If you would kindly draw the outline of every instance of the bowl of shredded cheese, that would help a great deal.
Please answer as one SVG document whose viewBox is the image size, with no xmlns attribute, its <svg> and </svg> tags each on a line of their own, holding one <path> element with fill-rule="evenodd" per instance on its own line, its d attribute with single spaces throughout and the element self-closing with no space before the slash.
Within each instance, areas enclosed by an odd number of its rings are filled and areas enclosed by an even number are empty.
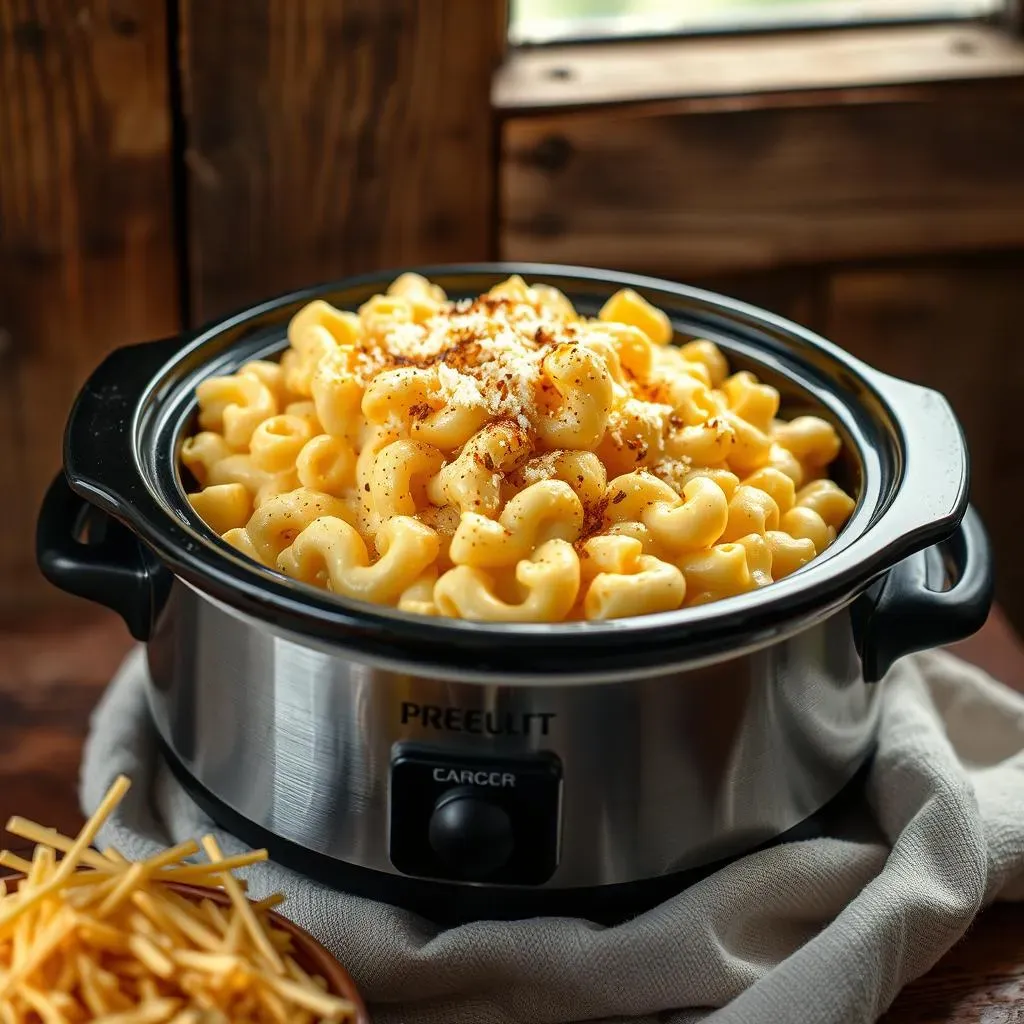
<svg viewBox="0 0 1024 1024">
<path fill-rule="evenodd" d="M 115 782 L 96 812 L 74 839 L 21 817 L 11 818 L 6 830 L 35 845 L 30 859 L 2 850 L 0 864 L 13 873 L 0 883 L 0 1020 L 5 1024 L 71 1024 L 88 1021 L 116 1024 L 222 1024 L 241 1021 L 280 1024 L 369 1024 L 369 1015 L 346 969 L 313 937 L 273 909 L 284 901 L 280 893 L 255 901 L 247 898 L 245 881 L 233 872 L 267 858 L 264 850 L 224 857 L 213 835 L 184 842 L 139 861 L 129 861 L 113 849 L 95 850 L 91 843 L 130 785 L 123 776 Z"/>
</svg>

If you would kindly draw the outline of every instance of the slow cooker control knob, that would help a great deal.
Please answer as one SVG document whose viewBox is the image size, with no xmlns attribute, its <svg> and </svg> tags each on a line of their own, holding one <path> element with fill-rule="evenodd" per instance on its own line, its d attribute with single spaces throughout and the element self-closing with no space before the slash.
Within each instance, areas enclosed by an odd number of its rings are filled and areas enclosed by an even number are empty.
<svg viewBox="0 0 1024 1024">
<path fill-rule="evenodd" d="M 445 792 L 437 799 L 429 823 L 428 838 L 431 847 L 446 866 L 465 880 L 483 880 L 506 864 L 514 850 L 514 835 L 512 822 L 506 810 L 489 800 L 476 789 L 469 787 L 459 787 Z"/>
</svg>

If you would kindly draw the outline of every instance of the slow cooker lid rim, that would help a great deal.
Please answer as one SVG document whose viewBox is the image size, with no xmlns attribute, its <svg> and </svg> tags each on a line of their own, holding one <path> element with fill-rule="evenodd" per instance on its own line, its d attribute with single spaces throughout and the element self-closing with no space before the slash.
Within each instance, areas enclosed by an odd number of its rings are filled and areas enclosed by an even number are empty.
<svg viewBox="0 0 1024 1024">
<path fill-rule="evenodd" d="M 269 601 L 281 626 L 305 633 L 314 620 L 323 638 L 337 637 L 339 630 L 357 636 L 371 630 L 404 630 L 411 642 L 447 644 L 456 639 L 476 649 L 499 641 L 535 644 L 539 653 L 551 654 L 563 647 L 578 656 L 581 637 L 591 646 L 616 647 L 623 641 L 656 643 L 666 629 L 693 627 L 709 641 L 715 635 L 724 643 L 741 627 L 773 622 L 864 585 L 914 550 L 942 539 L 952 531 L 966 506 L 966 493 L 953 513 L 918 530 L 919 536 L 892 542 L 836 575 L 829 563 L 807 567 L 801 585 L 791 594 L 774 590 L 787 582 L 775 583 L 769 601 L 761 594 L 755 607 L 747 607 L 741 598 L 724 602 L 725 607 L 705 606 L 698 617 L 676 612 L 607 624 L 577 624 L 583 628 L 447 622 L 412 623 L 398 613 L 385 616 L 311 593 L 299 598 L 269 576 L 235 564 L 213 545 L 199 542 L 161 503 L 162 494 L 154 494 L 139 458 L 138 413 L 157 395 L 164 397 L 174 388 L 171 379 L 215 335 L 326 291 L 375 285 L 384 277 L 379 273 L 307 289 L 265 302 L 200 331 L 154 376 L 136 407 L 131 430 L 139 486 L 113 504 L 103 487 L 71 473 L 72 484 L 134 528 L 172 570 L 231 605 L 266 619 Z M 755 330 L 765 324 L 796 339 L 800 345 L 819 350 L 858 377 L 886 407 L 885 395 L 874 386 L 878 373 L 811 332 L 770 313 L 700 289 L 642 277 L 577 268 L 526 264 L 482 264 L 417 269 L 426 274 L 521 274 L 549 279 L 563 278 L 569 291 L 574 280 L 600 287 L 626 286 L 647 288 L 690 302 L 713 306 L 724 316 L 742 320 Z M 870 527 L 853 542 L 862 548 L 872 534 Z M 67 465 L 73 468 L 73 439 L 68 436 Z"/>
<path fill-rule="evenodd" d="M 611 660 L 633 667 L 654 666 L 685 646 L 688 658 L 705 657 L 760 638 L 787 621 L 814 617 L 851 600 L 896 563 L 882 548 L 840 574 L 828 575 L 809 586 L 744 607 L 741 599 L 733 598 L 702 609 L 706 616 L 686 621 L 685 612 L 669 612 L 606 623 L 550 624 L 471 623 L 458 620 L 432 620 L 372 607 L 344 604 L 328 595 L 290 593 L 286 586 L 222 559 L 207 564 L 194 550 L 176 548 L 171 538 L 151 526 L 129 522 L 167 568 L 202 592 L 249 616 L 269 622 L 292 633 L 328 642 L 342 641 L 371 656 L 408 647 L 414 660 L 442 667 L 449 663 L 492 672 L 543 658 L 546 672 L 586 672 L 589 667 L 612 670 Z M 936 524 L 914 544 L 917 551 L 950 535 L 960 517 L 954 515 L 947 524 Z M 687 629 L 684 640 L 679 637 L 680 629 Z"/>
<path fill-rule="evenodd" d="M 397 645 L 391 635 L 383 636 L 376 646 L 353 644 L 349 633 L 297 632 L 294 627 L 267 616 L 257 619 L 237 606 L 231 606 L 181 577 L 176 581 L 198 600 L 215 603 L 225 614 L 236 615 L 251 628 L 270 627 L 285 641 L 329 649 L 350 660 L 369 666 L 443 681 L 526 686 L 552 684 L 571 686 L 633 681 L 685 670 L 759 652 L 814 627 L 853 604 L 869 587 L 864 587 L 826 607 L 814 606 L 811 612 L 759 632 L 730 637 L 728 645 L 705 643 L 643 647 L 639 658 L 623 650 L 621 643 L 609 649 L 599 646 L 581 658 L 577 651 L 539 651 L 530 644 L 507 647 L 495 644 L 467 649 L 464 658 L 461 649 L 445 643 Z M 489 653 L 501 660 L 484 660 Z M 538 655 L 550 660 L 538 662 Z"/>
</svg>

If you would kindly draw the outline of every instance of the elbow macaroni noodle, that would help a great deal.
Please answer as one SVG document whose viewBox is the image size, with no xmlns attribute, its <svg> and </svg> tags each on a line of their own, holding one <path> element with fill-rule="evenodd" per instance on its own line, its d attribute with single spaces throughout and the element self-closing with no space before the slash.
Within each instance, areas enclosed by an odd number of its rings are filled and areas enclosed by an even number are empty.
<svg viewBox="0 0 1024 1024">
<path fill-rule="evenodd" d="M 512 277 L 476 300 L 449 301 L 439 287 L 414 274 L 405 274 L 353 314 L 315 300 L 292 318 L 282 360 L 250 362 L 233 375 L 207 379 L 198 386 L 198 430 L 182 446 L 181 459 L 199 488 L 188 496 L 196 513 L 232 547 L 268 568 L 344 596 L 419 614 L 518 622 L 610 619 L 679 609 L 754 590 L 799 570 L 831 544 L 853 511 L 855 501 L 826 475 L 841 446 L 835 428 L 817 416 L 779 420 L 779 393 L 746 370 L 731 374 L 723 352 L 706 339 L 675 346 L 669 317 L 629 289 L 614 294 L 594 319 L 581 317 L 560 291 Z"/>
</svg>

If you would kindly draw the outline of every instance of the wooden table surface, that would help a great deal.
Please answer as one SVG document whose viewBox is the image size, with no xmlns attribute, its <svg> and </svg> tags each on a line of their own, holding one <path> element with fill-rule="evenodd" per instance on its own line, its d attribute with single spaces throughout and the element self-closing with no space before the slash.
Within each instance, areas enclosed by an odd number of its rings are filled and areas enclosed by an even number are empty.
<svg viewBox="0 0 1024 1024">
<path fill-rule="evenodd" d="M 131 642 L 119 620 L 89 610 L 11 625 L 0 631 L 0 747 L 6 755 L 0 762 L 0 822 L 19 812 L 65 831 L 75 831 L 82 820 L 75 797 L 78 769 L 89 713 Z M 884 1024 L 1024 1024 L 1024 904 L 1002 904 L 983 912 L 965 937 L 930 973 L 907 987 L 883 1019 Z M 983 631 L 957 651 L 1024 693 L 1024 648 L 1000 614 L 995 613 Z"/>
</svg>

